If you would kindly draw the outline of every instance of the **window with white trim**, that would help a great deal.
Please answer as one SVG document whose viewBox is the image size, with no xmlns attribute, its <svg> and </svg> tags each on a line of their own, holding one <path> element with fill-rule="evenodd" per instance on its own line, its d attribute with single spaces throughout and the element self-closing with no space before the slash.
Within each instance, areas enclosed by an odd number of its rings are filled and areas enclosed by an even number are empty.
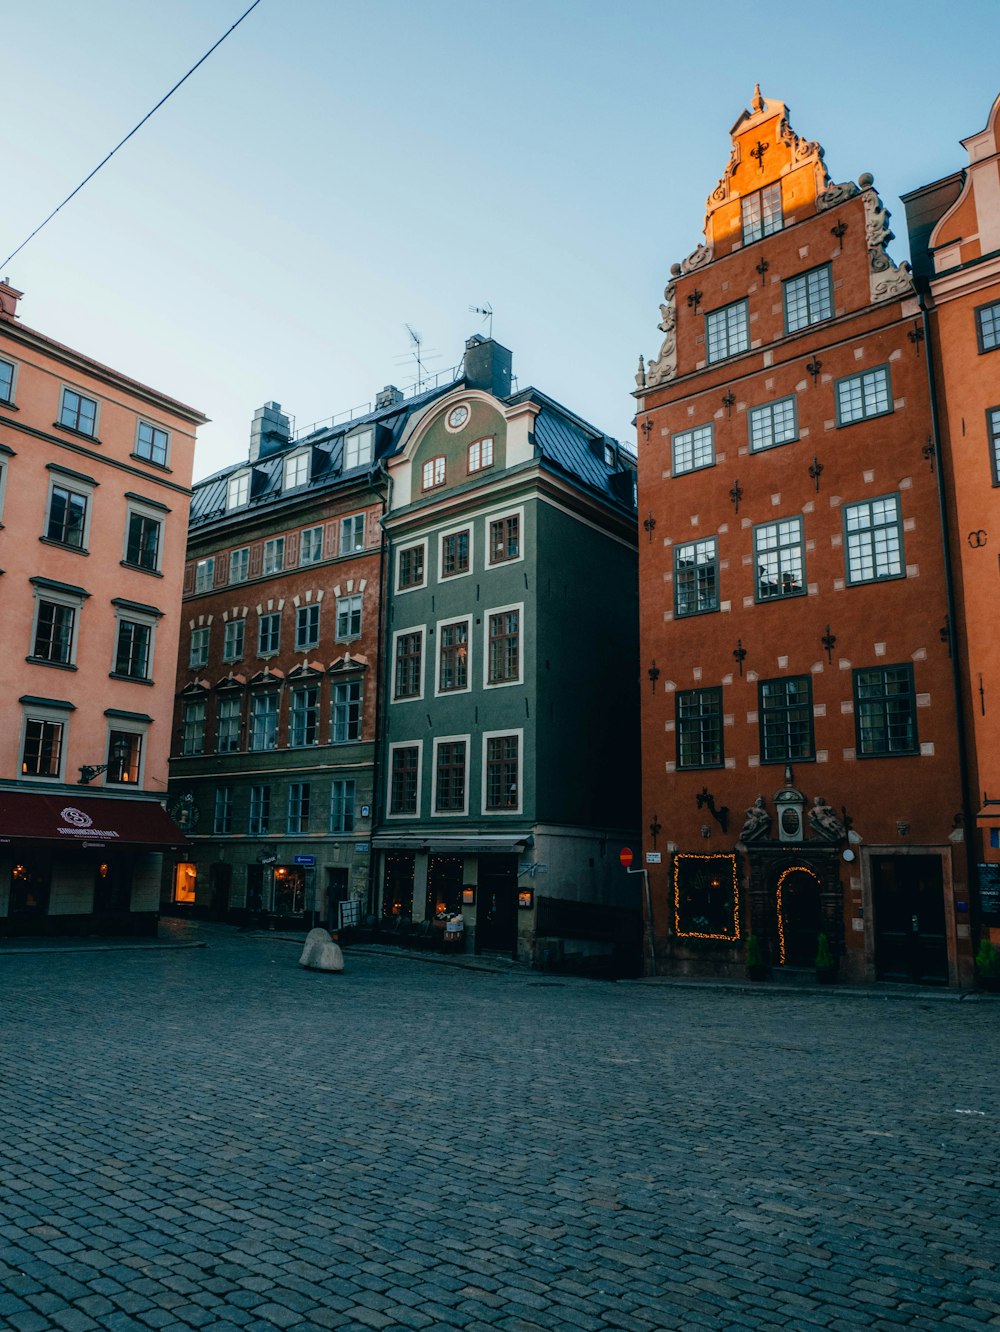
<svg viewBox="0 0 1000 1332">
<path fill-rule="evenodd" d="M 836 419 L 838 427 L 890 413 L 893 409 L 889 367 L 881 366 L 837 380 L 835 385 Z"/>
<path fill-rule="evenodd" d="M 714 311 L 706 313 L 706 350 L 707 360 L 710 364 L 739 354 L 750 349 L 748 300 L 742 299 Z"/>
<path fill-rule="evenodd" d="M 422 694 L 422 667 L 423 629 L 417 629 L 395 634 L 394 675 L 394 699 L 418 698 Z"/>
<path fill-rule="evenodd" d="M 86 550 L 90 499 L 93 488 L 75 484 L 58 474 L 50 480 L 45 535 L 47 540 L 79 550 Z"/>
<path fill-rule="evenodd" d="M 833 301 L 832 270 L 828 263 L 786 280 L 782 283 L 786 333 L 791 333 L 831 318 L 834 312 Z"/>
<path fill-rule="evenodd" d="M 242 659 L 245 648 L 245 619 L 241 617 L 232 619 L 226 622 L 224 628 L 223 651 L 223 661 L 230 662 Z"/>
<path fill-rule="evenodd" d="M 345 441 L 343 470 L 347 471 L 370 463 L 372 459 L 372 453 L 374 432 L 373 428 L 369 426 L 348 436 Z"/>
<path fill-rule="evenodd" d="M 362 685 L 360 680 L 352 680 L 335 683 L 333 689 L 332 728 L 331 738 L 333 743 L 345 743 L 361 739 L 362 723 Z"/>
<path fill-rule="evenodd" d="M 35 589 L 35 608 L 30 661 L 57 666 L 75 666 L 80 613 L 88 594 L 82 589 L 44 579 L 32 579 Z"/>
<path fill-rule="evenodd" d="M 254 751 L 272 750 L 276 748 L 279 710 L 279 694 L 270 691 L 254 693 L 251 698 L 250 715 L 250 741 L 249 748 Z"/>
<path fill-rule="evenodd" d="M 423 586 L 425 579 L 425 543 L 420 543 L 402 548 L 398 551 L 397 568 L 397 590 L 406 590 L 417 587 Z"/>
<path fill-rule="evenodd" d="M 741 199 L 742 240 L 744 244 L 750 244 L 783 229 L 783 218 L 780 182 L 776 182 Z"/>
<path fill-rule="evenodd" d="M 470 571 L 471 549 L 471 531 L 467 528 L 460 531 L 442 535 L 440 549 L 440 575 L 442 579 L 466 574 Z"/>
<path fill-rule="evenodd" d="M 189 668 L 195 669 L 206 666 L 209 658 L 210 636 L 210 626 L 195 627 L 191 633 L 189 649 Z"/>
<path fill-rule="evenodd" d="M 229 583 L 234 584 L 247 581 L 249 574 L 249 547 L 243 547 L 231 552 L 229 563 Z"/>
<path fill-rule="evenodd" d="M 349 642 L 357 639 L 361 636 L 362 622 L 363 596 L 359 592 L 336 599 L 336 640 L 342 642 Z"/>
<path fill-rule="evenodd" d="M 748 413 L 749 445 L 751 452 L 758 452 L 797 440 L 799 436 L 796 397 L 790 396 L 749 409 Z"/>
<path fill-rule="evenodd" d="M 247 504 L 249 500 L 251 476 L 250 472 L 244 471 L 230 477 L 227 484 L 227 498 L 226 507 L 230 510 Z"/>
<path fill-rule="evenodd" d="M 506 607 L 487 615 L 487 685 L 515 683 L 521 681 L 520 619 L 521 607 Z"/>
<path fill-rule="evenodd" d="M 446 478 L 446 460 L 444 456 L 437 456 L 426 461 L 422 468 L 422 489 L 425 491 L 443 486 Z"/>
<path fill-rule="evenodd" d="M 300 566 L 310 565 L 320 561 L 323 555 L 323 528 L 321 524 L 302 531 L 300 538 L 300 547 L 299 560 Z"/>
<path fill-rule="evenodd" d="M 285 545 L 285 539 L 282 535 L 265 541 L 263 547 L 262 572 L 264 576 L 270 576 L 282 572 L 284 567 Z"/>
<path fill-rule="evenodd" d="M 294 782 L 289 785 L 288 802 L 287 833 L 292 834 L 301 834 L 307 832 L 309 827 L 310 803 L 311 790 L 308 782 Z"/>
<path fill-rule="evenodd" d="M 492 566 L 521 559 L 521 513 L 517 512 L 489 521 L 488 565 Z"/>
<path fill-rule="evenodd" d="M 438 693 L 463 691 L 469 689 L 469 621 L 465 619 L 440 625 L 438 639 Z"/>
<path fill-rule="evenodd" d="M 182 742 L 181 751 L 183 755 L 199 754 L 204 752 L 206 730 L 207 704 L 205 697 L 184 702 L 182 713 Z"/>
<path fill-rule="evenodd" d="M 851 585 L 904 577 L 902 521 L 898 494 L 886 496 L 843 506 L 844 540 L 847 582 Z"/>
<path fill-rule="evenodd" d="M 62 393 L 59 420 L 59 424 L 77 432 L 92 437 L 96 437 L 98 406 L 96 401 L 64 386 Z"/>
<path fill-rule="evenodd" d="M 1000 406 L 987 409 L 986 415 L 993 486 L 1000 486 Z"/>
<path fill-rule="evenodd" d="M 391 744 L 388 813 L 392 816 L 418 815 L 419 810 L 419 785 L 421 748 L 419 744 Z"/>
<path fill-rule="evenodd" d="M 486 437 L 479 440 L 473 441 L 468 447 L 468 472 L 472 474 L 481 470 L 491 468 L 494 460 L 494 437 Z"/>
<path fill-rule="evenodd" d="M 167 462 L 169 446 L 169 433 L 164 429 L 149 422 L 141 419 L 138 423 L 135 450 L 137 456 L 161 466 L 166 466 Z"/>
<path fill-rule="evenodd" d="M 133 729 L 123 729 L 119 727 L 109 731 L 106 761 L 105 784 L 141 785 L 141 777 L 143 746 L 143 732 Z"/>
<path fill-rule="evenodd" d="M 252 785 L 250 789 L 248 823 L 248 834 L 252 836 L 260 836 L 268 834 L 270 830 L 270 818 L 271 790 L 269 785 Z"/>
<path fill-rule="evenodd" d="M 264 613 L 259 616 L 258 629 L 258 656 L 265 656 L 274 655 L 279 651 L 280 641 L 280 627 L 281 615 L 280 611 Z"/>
<path fill-rule="evenodd" d="M 331 784 L 331 798 L 329 831 L 334 834 L 349 833 L 354 830 L 355 818 L 356 782 L 352 779 L 334 779 Z"/>
<path fill-rule="evenodd" d="M 309 451 L 304 451 L 285 457 L 283 473 L 283 490 L 287 491 L 305 485 L 309 479 Z"/>
<path fill-rule="evenodd" d="M 365 546 L 365 515 L 362 513 L 342 518 L 340 524 L 339 551 L 341 556 L 362 551 Z"/>
<path fill-rule="evenodd" d="M 714 436 L 714 426 L 711 423 L 673 434 L 671 439 L 672 451 L 672 471 L 674 476 L 713 465 L 715 461 Z"/>
<path fill-rule="evenodd" d="M 209 557 L 197 561 L 195 568 L 195 593 L 204 593 L 210 591 L 214 585 L 215 565 L 215 557 Z"/>
<path fill-rule="evenodd" d="M 796 517 L 756 526 L 753 530 L 755 569 L 755 599 L 759 602 L 775 600 L 805 594 L 805 549 L 802 517 Z"/>
<path fill-rule="evenodd" d="M 152 672 L 152 646 L 155 621 L 145 618 L 137 619 L 124 612 L 118 619 L 113 674 L 131 679 L 150 680 Z"/>
<path fill-rule="evenodd" d="M 468 742 L 466 737 L 450 737 L 434 741 L 434 813 L 466 813 L 467 793 L 467 758 Z"/>
<path fill-rule="evenodd" d="M 242 715 L 242 699 L 237 695 L 227 694 L 219 698 L 217 708 L 216 731 L 216 748 L 219 753 L 232 753 L 239 752 Z"/>
<path fill-rule="evenodd" d="M 230 835 L 232 830 L 233 790 L 232 786 L 217 786 L 215 790 L 214 803 L 213 831 L 214 835 Z"/>
<path fill-rule="evenodd" d="M 521 802 L 520 787 L 520 732 L 505 734 L 489 734 L 484 737 L 484 780 L 483 803 L 484 811 L 492 813 L 502 812 L 513 813 L 519 811 Z"/>
<path fill-rule="evenodd" d="M 73 705 L 57 700 L 22 698 L 23 714 L 23 725 L 21 747 L 21 775 L 29 778 L 59 780 L 63 774 L 69 720 Z"/>
<path fill-rule="evenodd" d="M 288 746 L 295 747 L 311 746 L 318 743 L 319 735 L 319 717 L 320 693 L 318 685 L 312 684 L 294 688 L 291 693 Z"/>
<path fill-rule="evenodd" d="M 316 647 L 320 640 L 320 603 L 310 603 L 296 608 L 295 649 L 299 651 Z"/>
</svg>

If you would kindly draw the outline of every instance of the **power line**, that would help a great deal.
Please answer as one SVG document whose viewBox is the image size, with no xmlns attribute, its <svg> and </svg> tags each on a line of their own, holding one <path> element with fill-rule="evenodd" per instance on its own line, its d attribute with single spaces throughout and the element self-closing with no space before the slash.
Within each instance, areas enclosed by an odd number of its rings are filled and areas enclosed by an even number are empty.
<svg viewBox="0 0 1000 1332">
<path fill-rule="evenodd" d="M 248 16 L 262 0 L 253 0 L 253 2 L 234 24 L 219 38 L 187 72 L 106 156 L 0 265 L 0 271 L 13 259 L 100 170 L 183 84 Z"/>
</svg>

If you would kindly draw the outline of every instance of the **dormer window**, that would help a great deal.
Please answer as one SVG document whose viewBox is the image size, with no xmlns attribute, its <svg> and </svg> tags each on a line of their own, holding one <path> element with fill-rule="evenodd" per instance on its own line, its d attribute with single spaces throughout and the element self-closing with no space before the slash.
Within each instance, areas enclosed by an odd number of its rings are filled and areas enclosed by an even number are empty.
<svg viewBox="0 0 1000 1332">
<path fill-rule="evenodd" d="M 345 441 L 344 452 L 344 471 L 350 470 L 370 463 L 372 459 L 372 453 L 374 433 L 373 428 L 369 426 L 347 437 Z"/>
<path fill-rule="evenodd" d="M 603 451 L 605 465 L 610 468 L 614 468 L 616 462 L 614 445 L 605 443 Z"/>
<path fill-rule="evenodd" d="M 306 484 L 309 479 L 309 451 L 294 454 L 285 459 L 283 481 L 283 490 L 287 491 Z"/>
<path fill-rule="evenodd" d="M 245 505 L 248 501 L 250 490 L 250 472 L 242 472 L 229 478 L 227 493 L 227 509 L 231 509 Z"/>
</svg>

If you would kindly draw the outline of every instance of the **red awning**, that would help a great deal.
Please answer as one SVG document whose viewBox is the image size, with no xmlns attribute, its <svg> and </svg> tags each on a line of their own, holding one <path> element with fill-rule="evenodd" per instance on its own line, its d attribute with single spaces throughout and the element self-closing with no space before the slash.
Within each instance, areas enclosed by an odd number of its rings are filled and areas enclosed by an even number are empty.
<svg viewBox="0 0 1000 1332">
<path fill-rule="evenodd" d="M 57 842 L 65 846 L 83 846 L 138 845 L 149 847 L 181 846 L 188 840 L 158 802 L 118 799 L 63 792 L 59 793 L 18 792 L 0 790 L 0 841 Z"/>
</svg>

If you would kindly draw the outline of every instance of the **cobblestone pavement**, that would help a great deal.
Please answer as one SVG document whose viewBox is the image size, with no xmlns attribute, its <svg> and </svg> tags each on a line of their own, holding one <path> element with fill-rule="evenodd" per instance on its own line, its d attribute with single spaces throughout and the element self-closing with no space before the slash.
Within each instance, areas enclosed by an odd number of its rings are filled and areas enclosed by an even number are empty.
<svg viewBox="0 0 1000 1332">
<path fill-rule="evenodd" d="M 601 1332 L 605 1329 L 977 1329 L 1000 1325 L 997 1068 L 1000 1005 L 744 994 L 430 966 L 415 959 L 349 952 L 344 976 L 302 972 L 294 944 L 204 927 L 208 948 L 22 954 L 0 957 L 0 1326 L 22 1332 L 365 1329 L 456 1328 L 510 1332 Z"/>
</svg>

